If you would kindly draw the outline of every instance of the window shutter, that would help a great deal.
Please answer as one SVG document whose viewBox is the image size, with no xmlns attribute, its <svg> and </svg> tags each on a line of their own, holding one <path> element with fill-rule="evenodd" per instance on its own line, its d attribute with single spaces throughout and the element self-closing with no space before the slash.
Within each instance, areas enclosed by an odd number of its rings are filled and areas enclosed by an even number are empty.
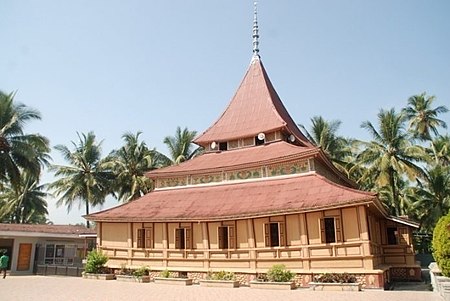
<svg viewBox="0 0 450 301">
<path fill-rule="evenodd" d="M 321 243 L 326 243 L 325 225 L 325 221 L 324 218 L 321 218 L 320 221 L 320 229 Z"/>
<path fill-rule="evenodd" d="M 284 246 L 286 245 L 285 228 L 285 223 L 281 222 L 279 224 L 279 235 L 280 233 L 279 240 L 280 246 Z"/>
<path fill-rule="evenodd" d="M 176 229 L 175 232 L 175 248 L 177 249 L 181 249 L 181 233 L 180 233 L 182 229 Z"/>
<path fill-rule="evenodd" d="M 267 223 L 265 224 L 264 225 L 264 231 L 265 241 L 265 245 L 266 247 L 270 247 L 271 243 L 270 245 L 270 225 L 271 224 Z"/>
<path fill-rule="evenodd" d="M 228 240 L 229 238 L 228 244 L 228 248 L 230 249 L 234 249 L 236 248 L 235 231 L 235 227 L 233 226 L 229 226 L 228 229 Z"/>
<path fill-rule="evenodd" d="M 153 248 L 153 230 L 152 228 L 149 228 L 145 229 L 145 248 Z"/>
<path fill-rule="evenodd" d="M 138 229 L 137 232 L 137 247 L 140 248 L 144 248 L 144 243 L 145 229 Z"/>
<path fill-rule="evenodd" d="M 406 245 L 408 244 L 408 229 L 405 227 L 398 227 L 398 240 L 399 244 Z"/>
<path fill-rule="evenodd" d="M 222 249 L 224 245 L 224 242 L 223 244 L 225 237 L 224 239 L 223 234 L 222 227 L 218 227 L 217 229 L 218 233 L 218 245 L 220 249 Z"/>
<path fill-rule="evenodd" d="M 191 229 L 187 228 L 185 228 L 185 249 L 191 249 Z"/>
<path fill-rule="evenodd" d="M 342 242 L 342 238 L 341 223 L 341 219 L 338 217 L 337 217 L 333 220 L 335 220 L 335 227 L 336 241 L 338 242 Z"/>
</svg>

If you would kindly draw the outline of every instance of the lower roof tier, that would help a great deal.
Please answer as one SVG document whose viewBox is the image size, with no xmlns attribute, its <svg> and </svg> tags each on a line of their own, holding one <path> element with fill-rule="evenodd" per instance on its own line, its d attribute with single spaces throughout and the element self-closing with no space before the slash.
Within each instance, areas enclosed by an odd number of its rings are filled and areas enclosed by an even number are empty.
<svg viewBox="0 0 450 301">
<path fill-rule="evenodd" d="M 346 206 L 354 204 L 377 201 L 376 195 L 372 193 L 361 191 L 338 185 L 315 173 L 310 173 L 286 177 L 219 185 L 183 188 L 153 191 L 137 200 L 112 208 L 85 216 L 86 219 L 94 221 L 127 222 L 159 222 L 182 221 L 204 221 L 236 219 L 302 212 L 312 210 Z"/>
</svg>

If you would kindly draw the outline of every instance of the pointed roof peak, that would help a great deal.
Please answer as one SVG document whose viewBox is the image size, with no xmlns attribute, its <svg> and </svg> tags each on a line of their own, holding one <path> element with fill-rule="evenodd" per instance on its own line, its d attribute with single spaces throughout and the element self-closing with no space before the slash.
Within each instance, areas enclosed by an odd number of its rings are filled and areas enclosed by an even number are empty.
<svg viewBox="0 0 450 301">
<path fill-rule="evenodd" d="M 227 141 L 244 138 L 253 137 L 261 133 L 268 133 L 276 131 L 282 131 L 294 135 L 296 141 L 303 146 L 313 146 L 301 132 L 287 111 L 272 84 L 267 74 L 262 62 L 259 58 L 252 61 L 238 89 L 225 110 L 215 123 L 214 123 L 204 132 L 197 137 L 194 142 L 205 147 L 209 143 Z"/>
</svg>

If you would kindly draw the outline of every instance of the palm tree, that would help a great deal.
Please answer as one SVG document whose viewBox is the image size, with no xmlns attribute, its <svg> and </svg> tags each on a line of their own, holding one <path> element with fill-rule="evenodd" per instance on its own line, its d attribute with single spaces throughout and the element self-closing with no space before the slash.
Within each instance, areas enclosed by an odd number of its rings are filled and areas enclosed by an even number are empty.
<svg viewBox="0 0 450 301">
<path fill-rule="evenodd" d="M 450 207 L 450 167 L 440 165 L 436 165 L 425 172 L 424 180 L 419 180 L 417 186 L 412 188 L 415 202 L 413 204 L 413 208 L 416 209 L 416 217 L 421 223 L 421 227 L 430 232 L 431 232 L 439 218 L 449 213 Z"/>
<path fill-rule="evenodd" d="M 20 184 L 18 187 L 7 185 L 0 197 L 2 205 L 0 209 L 0 220 L 15 223 L 39 223 L 48 214 L 46 198 L 49 194 L 44 191 L 44 185 L 39 185 L 37 178 L 27 173 L 21 173 Z"/>
<path fill-rule="evenodd" d="M 445 166 L 450 166 L 450 136 L 447 134 L 443 136 L 438 136 L 434 138 L 431 142 L 431 145 L 429 149 L 427 149 L 430 157 L 433 162 L 434 160 L 433 164 L 441 164 Z"/>
<path fill-rule="evenodd" d="M 169 149 L 171 159 L 173 164 L 178 164 L 192 158 L 202 150 L 199 148 L 193 149 L 194 147 L 192 143 L 197 133 L 196 131 L 189 131 L 188 128 L 184 128 L 182 131 L 180 127 L 177 127 L 176 131 L 175 136 L 169 136 L 165 137 L 163 141 Z"/>
<path fill-rule="evenodd" d="M 373 139 L 371 142 L 360 142 L 364 148 L 357 156 L 358 165 L 366 167 L 359 181 L 365 181 L 369 179 L 373 181 L 379 189 L 385 186 L 389 186 L 392 196 L 393 208 L 392 213 L 399 216 L 402 212 L 399 196 L 399 187 L 403 176 L 407 176 L 411 180 L 424 173 L 416 163 L 424 159 L 424 150 L 419 146 L 412 145 L 404 128 L 405 120 L 403 114 L 397 114 L 394 109 L 388 111 L 382 110 L 378 113 L 378 118 L 379 130 L 376 129 L 371 122 L 367 121 L 362 123 L 361 127 L 367 129 Z"/>
<path fill-rule="evenodd" d="M 66 205 L 69 212 L 77 201 L 80 208 L 84 201 L 87 216 L 89 213 L 89 205 L 95 206 L 103 204 L 107 195 L 112 193 L 112 181 L 113 177 L 111 171 L 104 167 L 101 157 L 101 142 L 97 143 L 96 138 L 93 132 L 90 132 L 86 135 L 77 133 L 79 141 L 76 143 L 72 141 L 73 151 L 63 145 L 58 145 L 54 148 L 60 152 L 69 165 L 52 165 L 51 170 L 55 171 L 55 177 L 61 177 L 49 185 L 49 189 L 54 189 L 56 195 L 60 197 L 57 202 L 57 206 Z M 85 224 L 89 227 L 89 221 Z"/>
<path fill-rule="evenodd" d="M 126 133 L 122 136 L 126 144 L 118 150 L 114 150 L 107 159 L 107 166 L 113 171 L 115 180 L 115 191 L 119 200 L 126 202 L 134 200 L 151 191 L 153 187 L 151 179 L 145 176 L 146 172 L 163 166 L 170 165 L 171 161 L 166 157 L 155 150 L 149 149 L 144 142 L 139 142 L 140 131 L 136 134 Z"/>
<path fill-rule="evenodd" d="M 348 162 L 352 154 L 351 147 L 353 142 L 350 140 L 337 135 L 337 132 L 342 122 L 338 120 L 327 121 L 322 116 L 314 116 L 311 120 L 311 127 L 309 132 L 304 125 L 299 125 L 303 130 L 310 141 L 315 145 L 321 148 L 328 157 L 335 165 L 340 170 L 348 174 L 347 169 Z"/>
<path fill-rule="evenodd" d="M 0 182 L 9 183 L 16 187 L 20 186 L 20 174 L 22 169 L 35 177 L 39 177 L 41 172 L 42 167 L 48 165 L 50 158 L 49 154 L 50 150 L 48 139 L 38 134 L 24 134 L 24 127 L 27 122 L 34 120 L 40 120 L 41 116 L 39 112 L 22 104 L 14 102 L 15 93 L 5 94 L 0 91 Z"/>
<path fill-rule="evenodd" d="M 409 123 L 409 128 L 413 133 L 414 137 L 424 141 L 432 139 L 431 134 L 438 135 L 438 127 L 447 128 L 446 122 L 438 118 L 438 115 L 449 111 L 445 106 L 439 106 L 433 109 L 432 104 L 435 99 L 435 96 L 427 96 L 425 92 L 421 94 L 413 96 L 408 99 L 408 105 L 403 111 Z"/>
</svg>

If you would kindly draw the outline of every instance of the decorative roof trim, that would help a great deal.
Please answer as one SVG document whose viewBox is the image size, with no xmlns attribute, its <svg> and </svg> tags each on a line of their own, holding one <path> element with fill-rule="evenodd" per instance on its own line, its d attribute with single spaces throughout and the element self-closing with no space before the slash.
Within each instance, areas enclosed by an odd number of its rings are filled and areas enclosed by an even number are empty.
<svg viewBox="0 0 450 301">
<path fill-rule="evenodd" d="M 400 217 L 390 216 L 388 216 L 387 219 L 393 221 L 397 223 L 403 224 L 417 229 L 420 227 L 420 224 L 414 221 L 408 220 L 406 220 Z"/>
</svg>

